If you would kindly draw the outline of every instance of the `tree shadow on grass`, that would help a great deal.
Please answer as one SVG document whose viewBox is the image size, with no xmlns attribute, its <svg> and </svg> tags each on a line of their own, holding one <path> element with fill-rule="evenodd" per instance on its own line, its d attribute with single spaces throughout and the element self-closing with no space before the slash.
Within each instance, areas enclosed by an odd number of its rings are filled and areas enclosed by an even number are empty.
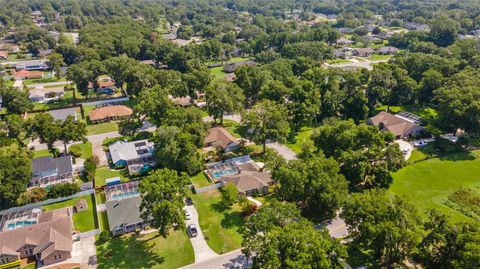
<svg viewBox="0 0 480 269">
<path fill-rule="evenodd" d="M 458 161 L 475 160 L 476 158 L 475 154 L 474 156 L 471 152 L 463 151 L 461 152 L 440 156 L 439 157 L 440 160 L 451 161 Z"/>
<path fill-rule="evenodd" d="M 152 268 L 153 266 L 164 262 L 164 257 L 159 256 L 158 254 L 154 252 L 154 247 L 153 243 L 147 242 L 150 240 L 141 240 L 134 236 L 124 236 L 122 237 L 114 238 L 109 242 L 97 247 L 97 258 L 98 268 Z"/>
<path fill-rule="evenodd" d="M 239 212 L 227 212 L 224 214 L 224 218 L 221 221 L 221 226 L 226 229 L 230 229 L 231 228 L 236 227 L 240 228 L 243 224 L 243 217 L 241 213 Z"/>
</svg>

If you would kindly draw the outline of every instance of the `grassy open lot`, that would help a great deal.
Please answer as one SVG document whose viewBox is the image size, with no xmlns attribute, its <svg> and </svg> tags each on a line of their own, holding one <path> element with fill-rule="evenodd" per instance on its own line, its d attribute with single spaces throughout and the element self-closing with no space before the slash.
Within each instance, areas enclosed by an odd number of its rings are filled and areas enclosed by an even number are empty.
<svg viewBox="0 0 480 269">
<path fill-rule="evenodd" d="M 207 177 L 205 173 L 203 171 L 198 174 L 190 178 L 195 186 L 196 188 L 201 187 L 208 186 L 213 184 Z"/>
<path fill-rule="evenodd" d="M 392 57 L 392 55 L 384 55 L 374 54 L 367 58 L 367 59 L 372 61 L 387 60 L 391 59 Z"/>
<path fill-rule="evenodd" d="M 325 63 L 332 64 L 338 64 L 348 63 L 352 62 L 346 59 L 329 59 L 325 61 L 327 62 Z"/>
<path fill-rule="evenodd" d="M 126 170 L 125 173 L 121 173 L 124 171 L 114 170 L 113 170 L 108 167 L 101 167 L 96 170 L 95 177 L 95 187 L 97 187 L 106 185 L 106 179 L 114 177 L 120 177 L 122 181 L 123 182 L 124 182 L 128 181 L 128 177 L 126 175 Z"/>
<path fill-rule="evenodd" d="M 47 156 L 52 156 L 51 152 L 47 149 L 45 149 L 43 150 L 34 151 L 33 154 L 33 158 L 37 158 Z"/>
<path fill-rule="evenodd" d="M 155 232 L 140 236 L 132 235 L 127 235 L 115 238 L 104 244 L 97 246 L 97 258 L 98 268 L 142 268 L 169 269 L 178 268 L 190 264 L 194 262 L 194 255 L 193 248 L 184 230 L 171 231 L 169 236 L 166 238 L 161 237 Z"/>
<path fill-rule="evenodd" d="M 293 150 L 295 153 L 299 153 L 301 151 L 302 143 L 310 139 L 311 134 L 312 134 L 314 129 L 310 127 L 302 127 L 299 132 L 295 132 L 291 133 L 287 141 L 286 146 Z"/>
<path fill-rule="evenodd" d="M 456 222 L 461 221 L 472 221 L 472 219 L 457 211 L 445 205 L 448 196 L 455 190 L 461 187 L 470 187 L 478 190 L 480 186 L 478 179 L 478 175 L 480 175 L 480 150 L 467 153 L 457 153 L 422 161 L 409 165 L 393 174 L 394 181 L 389 190 L 390 193 L 406 196 L 410 201 L 416 205 L 420 212 L 424 213 L 429 209 L 436 209 L 452 216 L 452 221 Z"/>
<path fill-rule="evenodd" d="M 101 231 L 108 231 L 110 230 L 108 220 L 107 212 L 105 211 L 103 212 L 99 212 L 98 215 L 99 227 Z"/>
<path fill-rule="evenodd" d="M 199 214 L 199 218 L 200 226 L 210 248 L 220 254 L 228 252 L 237 249 L 241 247 L 242 237 L 239 232 L 244 220 L 241 211 L 240 206 L 236 204 L 230 208 L 223 207 L 221 203 L 221 195 L 218 189 L 204 193 L 198 194 L 192 196 Z"/>
<path fill-rule="evenodd" d="M 78 199 L 86 199 L 88 208 L 85 212 L 74 213 L 73 218 L 74 229 L 83 232 L 89 231 L 97 228 L 97 218 L 94 200 L 93 199 L 93 195 L 87 195 L 60 202 L 43 206 L 44 211 L 48 211 L 70 206 L 74 206 Z"/>
<path fill-rule="evenodd" d="M 103 123 L 87 125 L 87 134 L 90 135 L 100 134 L 110 132 L 118 131 L 118 126 L 117 122 L 107 122 Z"/>
<path fill-rule="evenodd" d="M 226 74 L 223 70 L 223 66 L 219 66 L 219 67 L 210 68 L 210 72 L 214 77 L 214 81 L 223 80 L 226 78 Z"/>
<path fill-rule="evenodd" d="M 92 157 L 92 144 L 89 142 L 82 144 L 75 144 L 69 147 L 69 152 L 72 151 L 82 152 L 80 158 L 85 159 Z"/>
</svg>

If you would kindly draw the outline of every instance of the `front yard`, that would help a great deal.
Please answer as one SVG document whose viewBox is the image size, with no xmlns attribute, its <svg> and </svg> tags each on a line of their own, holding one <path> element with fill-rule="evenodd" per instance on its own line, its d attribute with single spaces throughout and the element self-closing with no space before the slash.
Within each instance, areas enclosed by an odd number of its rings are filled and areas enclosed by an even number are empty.
<svg viewBox="0 0 480 269">
<path fill-rule="evenodd" d="M 302 149 L 302 145 L 305 141 L 309 140 L 312 134 L 314 129 L 310 127 L 302 127 L 299 132 L 292 132 L 289 137 L 287 141 L 286 146 L 296 153 L 300 153 Z"/>
<path fill-rule="evenodd" d="M 218 190 L 214 190 L 199 194 L 196 194 L 192 196 L 197 210 L 199 214 L 199 223 L 209 247 L 216 252 L 220 254 L 228 252 L 240 248 L 243 239 L 239 231 L 243 225 L 244 219 L 241 213 L 241 207 L 237 204 L 233 205 L 232 208 L 226 208 L 221 205 L 221 195 Z"/>
<path fill-rule="evenodd" d="M 156 231 L 145 235 L 138 236 L 134 234 L 115 238 L 106 243 L 101 245 L 97 245 L 97 258 L 98 268 L 129 268 L 133 269 L 140 268 L 169 269 L 178 268 L 193 263 L 195 258 L 192 245 L 184 230 L 172 231 L 167 238 L 160 237 Z"/>
<path fill-rule="evenodd" d="M 80 232 L 84 232 L 92 230 L 97 228 L 97 223 L 96 206 L 93 199 L 93 195 L 87 195 L 60 202 L 43 206 L 43 210 L 48 211 L 70 206 L 74 206 L 78 199 L 86 199 L 88 208 L 85 212 L 74 213 L 72 218 L 74 227 L 75 230 L 79 230 Z"/>
</svg>

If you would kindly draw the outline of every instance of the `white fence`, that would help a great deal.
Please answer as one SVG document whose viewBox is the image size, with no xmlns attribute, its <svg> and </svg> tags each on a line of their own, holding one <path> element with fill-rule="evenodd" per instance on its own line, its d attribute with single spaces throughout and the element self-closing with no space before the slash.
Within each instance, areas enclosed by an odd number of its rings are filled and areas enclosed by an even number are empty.
<svg viewBox="0 0 480 269">
<path fill-rule="evenodd" d="M 88 190 L 82 191 L 70 196 L 66 197 L 61 197 L 53 199 L 50 199 L 36 203 L 24 205 L 24 206 L 15 207 L 4 210 L 0 212 L 0 216 L 3 215 L 20 211 L 29 210 L 38 207 L 50 204 L 64 201 L 78 197 L 86 195 L 90 195 L 95 193 L 95 189 L 92 189 Z"/>
<path fill-rule="evenodd" d="M 128 101 L 129 99 L 129 97 L 121 97 L 123 98 L 118 98 L 103 100 L 98 101 L 88 102 L 81 103 L 82 106 L 87 106 L 91 105 L 94 106 L 104 104 L 120 102 Z"/>
<path fill-rule="evenodd" d="M 195 187 L 195 185 L 193 185 L 194 187 L 195 193 L 201 193 L 216 189 L 220 188 L 225 185 L 224 184 L 223 182 L 220 182 L 213 185 L 203 187 L 199 188 Z"/>
</svg>

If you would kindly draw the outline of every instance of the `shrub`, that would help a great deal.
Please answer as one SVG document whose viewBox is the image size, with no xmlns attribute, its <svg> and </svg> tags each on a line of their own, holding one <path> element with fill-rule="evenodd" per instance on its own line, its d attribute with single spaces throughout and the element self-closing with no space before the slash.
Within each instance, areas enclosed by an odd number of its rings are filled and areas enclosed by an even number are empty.
<svg viewBox="0 0 480 269">
<path fill-rule="evenodd" d="M 98 242 L 101 244 L 103 244 L 109 241 L 110 239 L 111 241 L 112 236 L 110 232 L 105 230 L 101 232 L 99 236 Z"/>
<path fill-rule="evenodd" d="M 82 154 L 82 151 L 80 147 L 77 147 L 71 146 L 68 151 L 69 151 L 69 152 L 72 156 L 76 158 L 80 158 Z"/>
<path fill-rule="evenodd" d="M 77 184 L 73 183 L 64 183 L 60 184 L 52 185 L 48 191 L 48 197 L 49 199 L 61 197 L 65 197 L 70 196 L 80 191 L 80 187 Z"/>
</svg>

